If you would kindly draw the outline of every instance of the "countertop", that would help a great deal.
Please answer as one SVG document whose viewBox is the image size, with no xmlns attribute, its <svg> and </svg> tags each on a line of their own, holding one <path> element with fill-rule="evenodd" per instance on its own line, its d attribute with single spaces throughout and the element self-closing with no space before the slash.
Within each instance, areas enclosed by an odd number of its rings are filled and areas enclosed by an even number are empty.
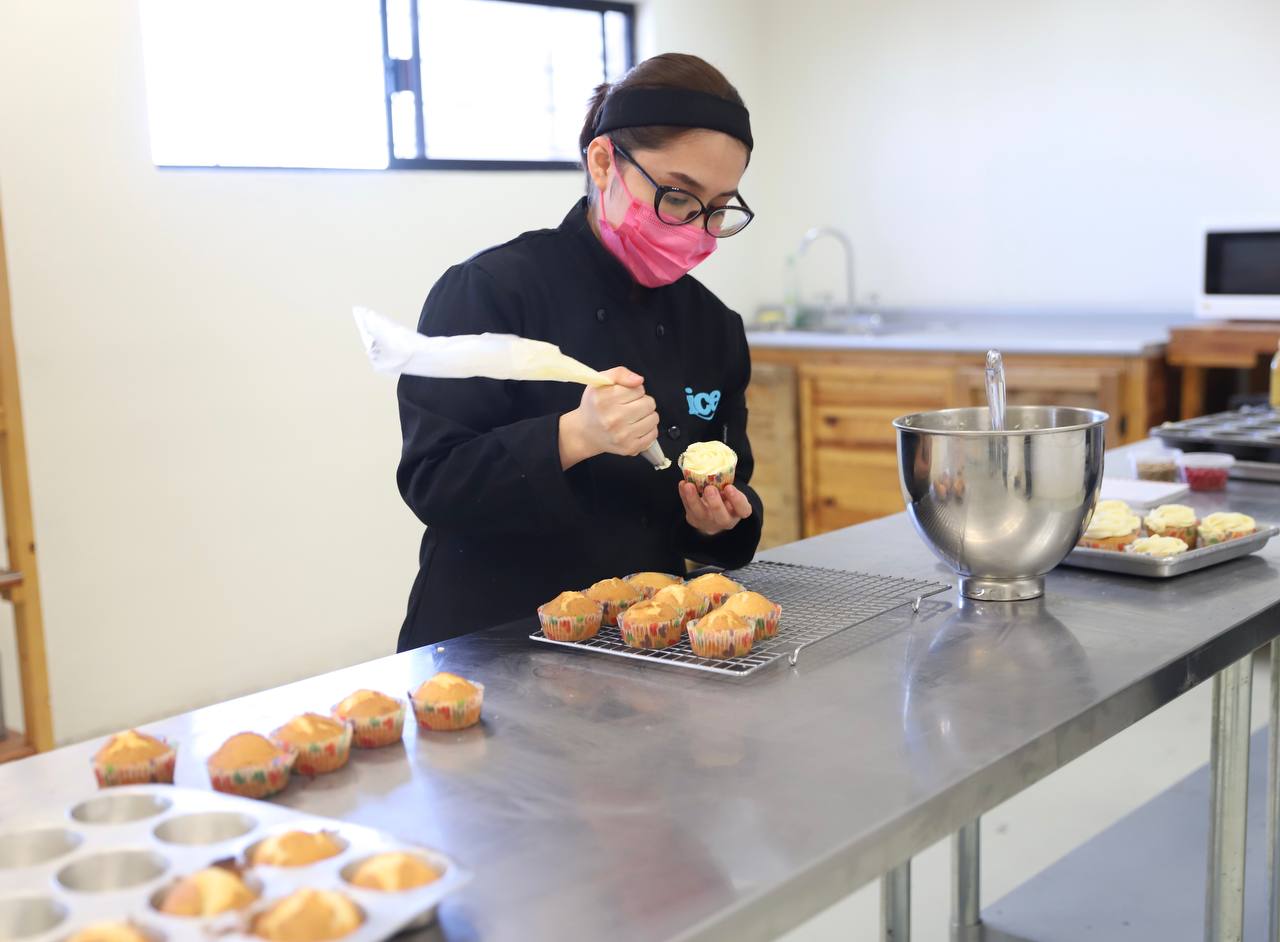
<svg viewBox="0 0 1280 942">
<path fill-rule="evenodd" d="M 476 873 L 475 881 L 442 906 L 435 936 L 452 940 L 762 940 L 774 938 L 1201 682 L 1280 633 L 1280 543 L 1257 555 L 1164 583 L 1065 568 L 1049 574 L 1047 599 L 1032 603 L 960 605 L 953 590 L 882 616 L 872 644 L 854 628 L 804 650 L 795 666 L 779 664 L 737 681 L 537 645 L 527 640 L 533 619 L 228 702 L 146 727 L 180 741 L 178 784 L 206 786 L 202 759 L 237 730 L 268 730 L 298 711 L 325 708 L 359 686 L 401 692 L 443 668 L 486 683 L 485 720 L 480 727 L 454 734 L 407 733 L 403 745 L 357 755 L 340 773 L 294 783 L 278 800 L 309 812 L 380 828 L 454 854 Z M 952 578 L 899 515 L 770 551 L 769 558 L 914 577 Z M 93 790 L 88 762 L 98 740 L 0 767 L 0 830 L 18 827 L 31 809 L 77 800 Z M 1202 512 L 1229 506 L 1269 521 L 1280 517 L 1280 487 L 1233 480 L 1226 495 L 1193 497 Z"/>
</svg>

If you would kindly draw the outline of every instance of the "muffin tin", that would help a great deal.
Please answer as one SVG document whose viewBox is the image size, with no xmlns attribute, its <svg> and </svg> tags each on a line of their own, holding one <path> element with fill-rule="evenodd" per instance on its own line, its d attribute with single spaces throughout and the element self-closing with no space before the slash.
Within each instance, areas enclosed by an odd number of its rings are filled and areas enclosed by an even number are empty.
<svg viewBox="0 0 1280 942">
<path fill-rule="evenodd" d="M 1266 406 L 1243 408 L 1237 411 L 1220 413 L 1176 422 L 1167 422 L 1150 430 L 1150 434 L 1164 443 L 1187 452 L 1214 451 L 1232 455 L 1238 461 L 1231 471 L 1233 477 L 1274 481 L 1280 479 L 1280 412 Z"/>
<path fill-rule="evenodd" d="M 8 821 L 0 835 L 0 939 L 61 942 L 86 925 L 101 921 L 131 921 L 156 942 L 194 942 L 214 937 L 249 938 L 249 920 L 279 898 L 301 888 L 343 890 L 362 910 L 365 922 L 343 941 L 372 942 L 431 923 L 440 900 L 471 877 L 448 857 L 431 850 L 409 846 L 382 832 L 298 812 L 290 808 L 217 793 L 159 785 L 143 785 L 100 791 L 58 814 L 40 820 Z M 180 878 L 222 860 L 243 860 L 249 848 L 275 833 L 292 829 L 334 832 L 346 849 L 336 857 L 298 868 L 254 867 L 245 870 L 245 882 L 259 894 L 259 901 L 246 911 L 209 918 L 183 918 L 162 914 L 154 905 L 162 892 Z M 416 853 L 443 875 L 427 886 L 396 893 L 384 893 L 357 888 L 345 882 L 354 867 L 369 855 L 391 851 Z"/>
<path fill-rule="evenodd" d="M 1171 578 L 1223 563 L 1259 551 L 1280 529 L 1275 526 L 1259 525 L 1256 532 L 1247 536 L 1191 550 L 1173 557 L 1157 557 L 1136 553 L 1078 547 L 1070 553 L 1064 563 L 1071 566 L 1122 574 L 1144 576 L 1154 578 Z"/>
</svg>

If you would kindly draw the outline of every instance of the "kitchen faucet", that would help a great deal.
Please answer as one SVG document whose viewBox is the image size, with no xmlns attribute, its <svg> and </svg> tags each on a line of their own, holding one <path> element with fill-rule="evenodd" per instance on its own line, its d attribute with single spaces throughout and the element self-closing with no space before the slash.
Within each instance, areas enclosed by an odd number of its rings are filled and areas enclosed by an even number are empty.
<svg viewBox="0 0 1280 942">
<path fill-rule="evenodd" d="M 854 276 L 854 259 L 852 242 L 842 230 L 827 226 L 810 228 L 803 236 L 797 250 L 797 259 L 802 258 L 813 243 L 824 237 L 831 237 L 840 243 L 843 249 L 845 263 L 846 293 L 845 314 L 856 321 L 857 315 Z M 874 330 L 879 321 L 878 315 L 872 314 L 866 319 L 866 323 L 861 326 L 868 331 Z M 829 298 L 822 314 L 824 321 L 829 320 L 831 310 Z"/>
</svg>

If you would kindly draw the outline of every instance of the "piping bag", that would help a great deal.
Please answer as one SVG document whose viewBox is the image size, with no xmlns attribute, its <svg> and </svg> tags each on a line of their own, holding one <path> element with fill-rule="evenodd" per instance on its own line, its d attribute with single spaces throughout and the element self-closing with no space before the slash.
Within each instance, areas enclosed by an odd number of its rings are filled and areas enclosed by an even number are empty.
<svg viewBox="0 0 1280 942">
<path fill-rule="evenodd" d="M 615 385 L 603 374 L 564 354 L 554 344 L 503 334 L 484 334 L 435 337 L 425 336 L 364 307 L 353 307 L 353 315 L 370 362 L 378 372 L 440 378 L 464 378 L 481 377 L 503 380 L 558 381 L 601 387 Z M 672 465 L 656 441 L 641 454 L 658 470 L 665 470 Z"/>
</svg>

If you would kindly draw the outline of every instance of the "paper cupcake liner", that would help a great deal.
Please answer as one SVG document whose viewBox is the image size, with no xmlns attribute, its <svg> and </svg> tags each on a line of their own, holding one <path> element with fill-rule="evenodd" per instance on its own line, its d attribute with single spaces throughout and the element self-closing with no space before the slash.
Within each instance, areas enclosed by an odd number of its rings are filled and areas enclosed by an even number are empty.
<svg viewBox="0 0 1280 942">
<path fill-rule="evenodd" d="M 176 762 L 176 748 L 161 737 L 156 737 L 167 745 L 168 749 L 157 756 L 143 762 L 121 764 L 117 763 L 102 763 L 95 759 L 92 764 L 99 789 L 124 785 L 147 784 L 173 784 Z"/>
<path fill-rule="evenodd" d="M 750 653 L 756 636 L 755 627 L 750 624 L 740 629 L 735 628 L 704 630 L 700 628 L 700 621 L 695 621 L 689 625 L 688 631 L 691 648 L 697 656 L 712 658 L 721 658 L 740 657 Z"/>
<path fill-rule="evenodd" d="M 410 692 L 410 700 L 413 706 L 416 720 L 420 727 L 434 731 L 455 731 L 465 729 L 478 723 L 481 716 L 484 688 L 483 684 L 475 683 L 476 693 L 470 697 L 445 703 L 431 704 L 419 702 Z"/>
<path fill-rule="evenodd" d="M 1123 549 L 1139 537 L 1139 531 L 1135 531 L 1126 536 L 1097 539 L 1090 540 L 1086 538 L 1081 540 L 1079 545 L 1086 548 L 1118 551 Z"/>
<path fill-rule="evenodd" d="M 1159 529 L 1148 526 L 1149 535 L 1172 537 L 1180 539 L 1190 547 L 1196 547 L 1198 531 L 1198 523 L 1188 526 L 1175 526 Z"/>
<path fill-rule="evenodd" d="M 684 479 L 694 484 L 700 492 L 708 486 L 721 488 L 734 484 L 736 471 L 736 467 L 724 471 L 707 474 L 701 474 L 682 469 Z"/>
<path fill-rule="evenodd" d="M 365 749 L 378 748 L 394 744 L 402 740 L 404 724 L 407 712 L 407 705 L 402 701 L 397 701 L 398 707 L 393 713 L 370 717 L 352 717 L 343 715 L 336 705 L 331 712 L 334 717 L 347 723 L 352 731 L 351 743 L 353 747 Z"/>
<path fill-rule="evenodd" d="M 709 611 L 721 607 L 729 597 L 744 589 L 738 588 L 720 592 L 714 592 L 707 595 L 709 602 Z"/>
<path fill-rule="evenodd" d="M 738 612 L 754 629 L 754 640 L 759 641 L 774 637 L 778 633 L 782 611 L 781 605 L 775 603 L 772 611 L 766 615 L 746 615 Z"/>
<path fill-rule="evenodd" d="M 293 772 L 309 776 L 315 776 L 336 771 L 344 766 L 349 760 L 353 734 L 351 723 L 345 722 L 340 733 L 315 742 L 299 745 L 287 741 L 281 736 L 284 726 L 276 730 L 270 738 L 282 749 L 295 753 L 296 757 L 293 767 Z"/>
<path fill-rule="evenodd" d="M 254 766 L 231 770 L 216 769 L 211 764 L 207 767 L 212 787 L 217 791 L 254 799 L 262 799 L 280 792 L 288 785 L 291 771 L 296 760 L 296 753 L 287 752 L 265 766 Z"/>
<path fill-rule="evenodd" d="M 544 636 L 551 640 L 569 642 L 580 642 L 594 637 L 600 629 L 603 619 L 603 605 L 601 611 L 590 615 L 580 615 L 574 616 L 564 615 L 558 616 L 545 613 L 541 607 L 538 610 L 538 616 Z"/>
<path fill-rule="evenodd" d="M 1200 537 L 1200 546 L 1210 546 L 1219 544 L 1251 535 L 1256 532 L 1256 528 L 1245 532 L 1239 532 L 1235 533 L 1227 532 L 1220 534 L 1206 536 L 1202 531 Z"/>
<path fill-rule="evenodd" d="M 703 596 L 702 601 L 696 606 L 684 607 L 681 622 L 681 628 L 684 629 L 691 622 L 706 615 L 711 609 L 712 603 L 710 598 Z"/>
<path fill-rule="evenodd" d="M 646 621 L 638 622 L 633 619 L 627 619 L 625 612 L 618 626 L 622 641 L 629 647 L 655 650 L 670 647 L 679 641 L 683 633 L 683 617 L 662 621 Z"/>
<path fill-rule="evenodd" d="M 640 573 L 633 573 L 624 577 L 623 580 L 641 591 L 643 600 L 648 600 L 652 599 L 660 589 L 666 586 L 658 588 L 632 583 L 631 580 Z M 670 585 L 678 585 L 682 584 L 684 580 L 673 574 L 665 573 L 660 573 L 674 580 Z"/>
<path fill-rule="evenodd" d="M 609 626 L 614 626 L 618 624 L 618 616 L 624 611 L 632 605 L 643 599 L 634 599 L 625 601 L 604 601 L 600 602 L 603 608 L 602 619 L 602 624 Z"/>
</svg>

